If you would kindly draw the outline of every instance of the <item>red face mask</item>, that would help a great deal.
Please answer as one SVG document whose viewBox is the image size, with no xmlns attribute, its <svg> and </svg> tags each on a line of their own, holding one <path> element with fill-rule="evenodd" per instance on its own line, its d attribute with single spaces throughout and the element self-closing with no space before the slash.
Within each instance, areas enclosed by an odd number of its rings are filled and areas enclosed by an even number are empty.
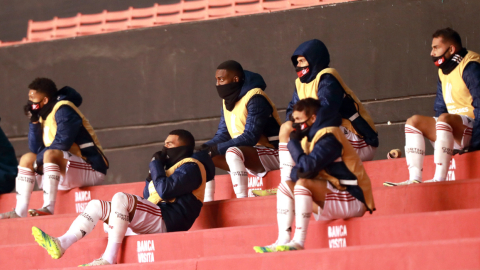
<svg viewBox="0 0 480 270">
<path fill-rule="evenodd" d="M 296 67 L 297 76 L 300 78 L 301 78 L 306 75 L 310 72 L 309 66 L 305 66 L 307 67 Z"/>
</svg>

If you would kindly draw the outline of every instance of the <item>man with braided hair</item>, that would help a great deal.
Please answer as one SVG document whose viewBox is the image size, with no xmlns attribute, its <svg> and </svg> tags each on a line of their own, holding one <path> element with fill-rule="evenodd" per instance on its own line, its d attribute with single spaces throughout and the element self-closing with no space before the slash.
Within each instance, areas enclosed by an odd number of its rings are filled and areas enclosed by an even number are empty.
<svg viewBox="0 0 480 270">
<path fill-rule="evenodd" d="M 75 219 L 67 232 L 58 238 L 50 236 L 36 227 L 31 228 L 35 239 L 54 259 L 59 259 L 70 246 L 90 233 L 100 219 L 109 225 L 108 242 L 105 252 L 100 258 L 82 266 L 108 265 L 117 263 L 117 254 L 128 227 L 136 234 L 147 234 L 183 231 L 189 230 L 198 216 L 203 205 L 206 180 L 214 178 L 215 168 L 210 156 L 204 150 L 193 154 L 195 142 L 191 133 L 185 130 L 173 130 L 166 139 L 164 149 L 154 154 L 149 166 L 150 171 L 145 183 L 143 198 L 139 196 L 120 192 L 114 195 L 111 202 L 99 200 L 93 200 L 89 202 L 84 212 Z"/>
</svg>

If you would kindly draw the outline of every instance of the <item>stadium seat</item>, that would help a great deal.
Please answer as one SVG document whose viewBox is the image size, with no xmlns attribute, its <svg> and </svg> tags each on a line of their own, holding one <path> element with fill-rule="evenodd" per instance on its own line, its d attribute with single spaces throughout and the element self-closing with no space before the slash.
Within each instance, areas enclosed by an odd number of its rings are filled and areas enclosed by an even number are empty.
<svg viewBox="0 0 480 270">
<path fill-rule="evenodd" d="M 133 8 L 131 11 L 131 18 L 130 23 L 128 27 L 130 28 L 134 28 L 147 27 L 154 26 L 157 13 L 158 5 L 159 4 L 155 3 L 154 6 L 145 8 Z"/>
<path fill-rule="evenodd" d="M 226 17 L 231 16 L 235 14 L 234 4 L 234 0 L 209 0 L 208 3 L 208 10 L 207 8 L 208 16 L 209 18 L 213 18 Z"/>
<path fill-rule="evenodd" d="M 121 11 L 112 11 L 114 12 L 107 11 L 107 12 L 105 16 L 105 23 L 103 29 L 103 31 L 109 32 L 112 31 L 118 31 L 128 29 L 129 23 L 130 25 L 132 7 L 129 7 L 129 9 Z"/>
<path fill-rule="evenodd" d="M 235 12 L 239 15 L 251 14 L 264 12 L 262 5 L 263 0 L 234 0 L 235 2 Z"/>
<path fill-rule="evenodd" d="M 271 1 L 264 1 L 262 2 L 262 6 L 264 10 L 274 11 L 279 10 L 283 10 L 287 9 L 291 7 L 289 0 L 273 0 Z"/>
<path fill-rule="evenodd" d="M 102 32 L 105 23 L 106 15 L 107 11 L 105 9 L 103 12 L 96 14 L 79 14 L 80 18 L 79 20 L 79 24 L 78 35 L 85 35 L 98 34 Z"/>
<path fill-rule="evenodd" d="M 208 18 L 207 10 L 208 8 L 208 1 L 206 0 L 197 0 L 193 1 L 182 1 L 183 3 L 182 8 L 181 21 L 190 21 L 203 20 Z"/>
<path fill-rule="evenodd" d="M 18 45 L 24 43 L 28 42 L 27 41 L 26 38 L 21 39 L 23 40 L 17 41 L 12 41 L 2 42 L 0 39 L 0 47 L 5 46 L 9 46 Z"/>
<path fill-rule="evenodd" d="M 168 24 L 177 23 L 181 22 L 181 19 L 183 2 L 178 3 L 166 5 L 157 5 L 154 22 L 155 25 L 163 25 Z"/>
<path fill-rule="evenodd" d="M 52 36 L 54 38 L 58 38 L 73 37 L 77 35 L 79 24 L 80 18 L 80 14 L 75 15 L 77 16 L 72 17 L 62 18 L 54 17 L 54 30 Z"/>
<path fill-rule="evenodd" d="M 46 21 L 37 21 L 29 20 L 28 24 L 27 39 L 29 41 L 39 41 L 48 40 L 52 39 L 52 37 L 54 29 L 54 19 Z"/>
</svg>

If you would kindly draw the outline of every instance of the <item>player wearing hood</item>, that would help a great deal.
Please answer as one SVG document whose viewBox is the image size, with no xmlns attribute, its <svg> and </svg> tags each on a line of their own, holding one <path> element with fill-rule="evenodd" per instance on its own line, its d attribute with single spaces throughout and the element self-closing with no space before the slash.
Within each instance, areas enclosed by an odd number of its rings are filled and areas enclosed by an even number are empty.
<svg viewBox="0 0 480 270">
<path fill-rule="evenodd" d="M 480 55 L 463 47 L 460 35 L 451 28 L 437 30 L 433 35 L 431 57 L 438 69 L 437 93 L 434 107 L 435 117 L 415 115 L 408 119 L 405 126 L 405 136 L 406 140 L 405 149 L 406 160 L 409 171 L 409 180 L 400 183 L 384 182 L 384 186 L 408 185 L 414 183 L 422 183 L 423 164 L 425 152 L 425 138 L 429 139 L 434 146 L 434 161 L 436 168 L 433 178 L 424 182 L 437 182 L 446 181 L 451 159 L 453 154 L 472 151 L 480 149 L 480 121 L 476 121 L 480 115 Z"/>
<path fill-rule="evenodd" d="M 12 145 L 9 141 L 2 129 L 0 127 L 0 194 L 9 193 L 14 189 L 15 185 L 15 180 L 17 173 L 17 169 L 18 163 L 16 158 L 14 149 Z"/>
<path fill-rule="evenodd" d="M 289 135 L 292 125 L 291 116 L 294 105 L 300 100 L 307 98 L 311 98 L 318 99 L 322 105 L 318 114 L 322 115 L 322 118 L 334 117 L 339 113 L 342 119 L 340 127 L 344 134 L 352 145 L 362 161 L 372 160 L 379 143 L 377 133 L 372 119 L 360 101 L 353 92 L 344 82 L 336 70 L 329 67 L 330 59 L 329 53 L 324 43 L 316 39 L 302 43 L 295 51 L 291 59 L 293 64 L 296 69 L 298 77 L 295 82 L 295 90 L 286 112 L 286 122 L 282 125 L 279 136 L 279 153 L 281 177 L 282 181 L 286 181 L 293 191 L 293 185 L 290 180 L 290 173 L 291 169 L 295 164 L 287 148 L 287 144 L 289 140 Z"/>
<path fill-rule="evenodd" d="M 259 253 L 280 251 L 299 250 L 303 249 L 312 210 L 316 220 L 332 220 L 363 216 L 366 211 L 372 213 L 375 209 L 370 180 L 357 153 L 347 139 L 339 126 L 342 118 L 339 114 L 325 116 L 321 114 L 322 108 L 319 101 L 312 98 L 301 99 L 292 109 L 294 123 L 290 135 L 290 140 L 287 146 L 296 164 L 291 171 L 291 178 L 294 184 L 294 193 L 284 181 L 280 183 L 277 194 L 277 220 L 279 232 L 278 239 L 274 244 L 263 247 L 257 246 L 253 249 Z M 296 227 L 293 239 L 290 238 L 292 222 L 295 216 Z M 317 209 L 311 209 L 313 201 L 318 205 Z"/>
<path fill-rule="evenodd" d="M 216 167 L 230 172 L 235 193 L 238 198 L 248 197 L 248 172 L 262 178 L 269 170 L 275 170 L 279 168 L 278 153 L 278 135 L 281 122 L 274 104 L 264 91 L 266 85 L 261 75 L 243 69 L 238 62 L 230 60 L 218 65 L 216 72 L 216 85 L 219 96 L 223 99 L 223 103 L 218 130 L 213 138 L 202 146 L 202 149 L 206 149 L 210 152 Z M 208 181 L 206 201 L 213 200 L 214 181 Z"/>
<path fill-rule="evenodd" d="M 44 203 L 42 209 L 29 209 L 28 213 L 33 216 L 53 214 L 56 200 L 57 190 L 68 190 L 76 187 L 96 185 L 104 180 L 108 167 L 108 162 L 95 133 L 89 122 L 78 108 L 82 102 L 82 98 L 78 92 L 67 86 L 57 91 L 56 85 L 52 80 L 45 78 L 37 78 L 29 86 L 28 103 L 25 107 L 25 112 L 30 118 L 28 138 L 30 152 L 22 156 L 19 163 L 16 181 L 17 202 L 14 211 L 0 214 L 0 219 L 26 217 L 29 202 L 34 186 L 35 178 L 44 192 Z"/>
<path fill-rule="evenodd" d="M 206 180 L 215 177 L 215 167 L 208 153 L 204 151 L 194 153 L 195 140 L 191 133 L 185 130 L 173 130 L 166 139 L 164 148 L 154 154 L 149 166 L 149 174 L 145 182 L 143 198 L 139 196 L 120 192 L 114 195 L 111 202 L 99 200 L 93 200 L 88 203 L 84 212 L 75 219 L 67 232 L 58 238 L 50 236 L 36 227 L 31 228 L 35 239 L 54 259 L 59 259 L 70 246 L 90 233 L 99 220 L 109 225 L 108 242 L 106 249 L 102 257 L 82 266 L 108 265 L 117 263 L 117 255 L 128 227 L 136 234 L 151 234 L 189 230 L 199 215 L 203 204 Z"/>
</svg>

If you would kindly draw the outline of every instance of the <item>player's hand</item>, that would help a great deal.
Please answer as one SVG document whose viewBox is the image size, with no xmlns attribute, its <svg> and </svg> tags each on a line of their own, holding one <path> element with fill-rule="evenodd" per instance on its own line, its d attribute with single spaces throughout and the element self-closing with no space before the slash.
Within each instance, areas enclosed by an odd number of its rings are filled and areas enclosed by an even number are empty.
<svg viewBox="0 0 480 270">
<path fill-rule="evenodd" d="M 453 151 L 453 155 L 459 154 L 460 155 L 464 154 L 465 153 L 469 152 L 469 149 L 467 148 L 463 148 L 465 149 L 457 150 L 459 149 L 454 149 Z"/>
<path fill-rule="evenodd" d="M 215 155 L 216 156 L 220 154 L 217 148 L 217 145 L 211 145 L 213 146 L 209 146 L 208 149 L 209 153 L 212 159 Z"/>
<path fill-rule="evenodd" d="M 295 129 L 292 127 L 293 123 L 292 121 L 287 121 L 283 124 L 282 124 L 280 129 L 279 136 L 280 138 L 285 140 L 288 141 L 288 139 L 287 139 L 290 135 L 290 133 Z"/>
<path fill-rule="evenodd" d="M 38 165 L 36 160 L 35 159 L 33 166 L 34 172 L 40 175 L 43 175 L 43 164 L 39 165 Z"/>
<path fill-rule="evenodd" d="M 26 104 L 23 109 L 25 114 L 29 119 L 32 123 L 37 123 L 39 121 L 39 117 L 38 110 L 35 110 L 35 111 L 31 109 L 31 105 L 30 104 Z"/>
<path fill-rule="evenodd" d="M 161 162 L 161 163 L 165 163 L 167 156 L 166 157 L 166 152 L 164 151 L 159 151 L 155 153 L 154 154 L 152 158 L 152 162 L 153 160 L 157 160 Z"/>
</svg>

